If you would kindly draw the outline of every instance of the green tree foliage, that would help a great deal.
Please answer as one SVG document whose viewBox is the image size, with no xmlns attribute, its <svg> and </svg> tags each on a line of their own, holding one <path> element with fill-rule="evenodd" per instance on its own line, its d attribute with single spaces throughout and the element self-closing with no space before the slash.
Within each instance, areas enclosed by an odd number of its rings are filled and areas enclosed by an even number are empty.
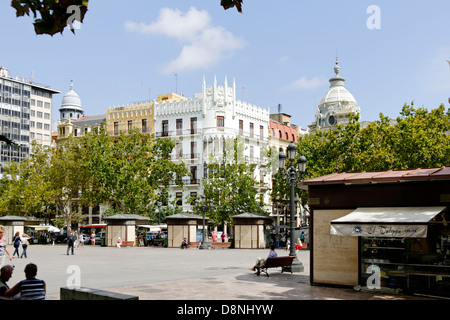
<svg viewBox="0 0 450 320">
<path fill-rule="evenodd" d="M 264 209 L 264 204 L 258 195 L 258 189 L 259 182 L 252 177 L 252 173 L 255 168 L 256 164 L 248 164 L 243 158 L 243 145 L 242 141 L 238 139 L 226 139 L 223 157 L 220 159 L 215 159 L 211 157 L 207 169 L 208 170 L 207 177 L 203 179 L 204 194 L 207 200 L 213 201 L 206 215 L 212 220 L 215 225 L 223 224 L 226 221 L 231 223 L 231 216 L 246 212 L 261 214 L 267 214 Z M 195 207 L 196 211 L 200 213 L 199 207 Z"/>
<path fill-rule="evenodd" d="M 93 132 L 79 139 L 84 147 L 83 161 L 82 166 L 89 176 L 89 188 L 83 191 L 83 199 L 91 204 L 95 202 L 100 203 L 110 203 L 113 207 L 115 212 L 129 214 L 152 215 L 154 205 L 159 195 L 158 190 L 165 189 L 175 177 L 185 175 L 187 171 L 183 163 L 175 163 L 170 160 L 169 156 L 175 144 L 169 139 L 156 139 L 151 135 L 141 133 L 135 130 L 128 133 L 121 133 L 117 139 L 108 136 L 102 128 L 99 132 Z"/>
<path fill-rule="evenodd" d="M 412 105 L 404 105 L 399 116 L 394 121 L 380 113 L 380 119 L 362 129 L 358 117 L 352 117 L 350 121 L 346 126 L 338 125 L 327 130 L 321 130 L 299 137 L 298 149 L 307 159 L 307 174 L 309 178 L 316 177 L 336 172 L 349 172 L 399 170 L 405 169 L 450 166 L 450 111 L 446 111 L 443 105 L 430 111 L 423 108 L 416 108 Z"/>
<path fill-rule="evenodd" d="M 75 17 L 81 24 L 88 10 L 88 4 L 89 0 L 12 0 L 11 5 L 16 11 L 16 16 L 19 17 L 26 15 L 30 16 L 33 15 L 35 32 L 37 34 L 47 34 L 52 36 L 57 33 L 62 33 L 66 27 L 69 27 L 72 32 L 75 33 L 75 29 L 71 25 Z M 236 7 L 237 11 L 242 12 L 242 6 L 243 0 L 221 0 L 221 6 L 226 10 L 233 7 Z"/>
</svg>

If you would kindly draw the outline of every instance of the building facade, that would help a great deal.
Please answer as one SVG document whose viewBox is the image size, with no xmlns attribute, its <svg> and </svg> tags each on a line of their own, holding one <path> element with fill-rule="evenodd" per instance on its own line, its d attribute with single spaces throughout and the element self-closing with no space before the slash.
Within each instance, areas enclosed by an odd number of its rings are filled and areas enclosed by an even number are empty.
<svg viewBox="0 0 450 320">
<path fill-rule="evenodd" d="M 26 80 L 22 78 L 10 76 L 7 68 L 0 67 L 0 111 L 1 117 L 0 134 L 13 141 L 16 145 L 8 145 L 1 142 L 0 151 L 1 159 L 0 157 L 1 172 L 3 172 L 5 166 L 9 162 L 19 162 L 29 157 L 31 152 L 31 143 L 34 139 L 38 143 L 50 147 L 51 144 L 52 96 L 61 92 L 52 89 L 48 86 L 35 83 L 31 80 Z"/>
<path fill-rule="evenodd" d="M 184 186 L 180 187 L 175 185 L 170 188 L 169 194 L 172 199 L 177 199 L 177 205 L 182 207 L 184 212 L 192 211 L 192 207 L 187 200 L 190 196 L 203 194 L 201 183 L 202 178 L 207 177 L 207 169 L 208 163 L 220 160 L 228 140 L 240 137 L 245 147 L 241 158 L 247 163 L 257 164 L 254 173 L 255 180 L 260 182 L 259 191 L 268 209 L 270 201 L 268 191 L 271 184 L 271 175 L 266 174 L 266 169 L 267 160 L 265 156 L 268 148 L 269 110 L 236 99 L 236 91 L 235 80 L 230 87 L 226 78 L 223 86 L 218 86 L 215 78 L 213 86 L 207 86 L 204 78 L 201 92 L 194 95 L 194 98 L 187 98 L 178 94 L 159 95 L 155 105 L 155 137 L 169 137 L 174 139 L 176 146 L 171 158 L 175 161 L 183 161 L 188 169 L 190 175 L 184 178 Z"/>
<path fill-rule="evenodd" d="M 112 107 L 108 108 L 106 112 L 106 130 L 110 136 L 119 136 L 121 132 L 128 132 L 135 129 L 143 133 L 147 133 L 151 134 L 154 133 L 154 102 L 150 101 L 146 101 L 142 102 L 139 102 L 124 106 Z"/>
</svg>

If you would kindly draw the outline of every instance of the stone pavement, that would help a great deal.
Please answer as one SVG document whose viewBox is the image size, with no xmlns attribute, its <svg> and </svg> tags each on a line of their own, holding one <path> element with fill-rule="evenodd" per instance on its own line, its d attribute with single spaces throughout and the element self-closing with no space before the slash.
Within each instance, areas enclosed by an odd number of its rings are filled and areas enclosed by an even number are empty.
<svg viewBox="0 0 450 320">
<path fill-rule="evenodd" d="M 28 249 L 28 259 L 14 258 L 11 264 L 15 265 L 15 271 L 9 283 L 10 287 L 24 278 L 24 268 L 27 263 L 32 262 L 38 265 L 38 278 L 45 280 L 47 285 L 47 300 L 59 300 L 59 288 L 77 284 L 84 287 L 109 291 L 138 296 L 140 300 L 418 300 L 423 298 L 400 295 L 390 295 L 367 292 L 357 292 L 352 289 L 334 288 L 319 286 L 311 286 L 309 282 L 309 250 L 299 251 L 298 258 L 303 263 L 305 271 L 301 273 L 281 273 L 279 269 L 269 269 L 270 278 L 263 274 L 258 277 L 249 269 L 257 258 L 267 256 L 269 250 L 233 249 L 219 249 L 209 250 L 148 247 L 129 247 L 121 248 L 89 246 L 75 250 L 75 255 L 66 255 L 66 245 L 31 245 Z M 287 251 L 281 249 L 277 251 L 279 256 L 288 255 Z"/>
</svg>

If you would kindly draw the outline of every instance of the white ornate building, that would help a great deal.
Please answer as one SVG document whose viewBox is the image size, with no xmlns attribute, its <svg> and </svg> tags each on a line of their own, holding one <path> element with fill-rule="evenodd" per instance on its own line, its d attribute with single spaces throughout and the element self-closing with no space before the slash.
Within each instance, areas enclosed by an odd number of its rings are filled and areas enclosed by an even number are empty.
<svg viewBox="0 0 450 320">
<path fill-rule="evenodd" d="M 177 143 L 172 156 L 174 160 L 182 158 L 189 171 L 189 176 L 185 178 L 183 187 L 173 186 L 169 192 L 171 199 L 177 199 L 177 204 L 182 207 L 184 212 L 192 211 L 192 207 L 188 204 L 187 197 L 202 194 L 201 180 L 204 176 L 209 162 L 220 159 L 227 140 L 241 137 L 245 147 L 242 159 L 248 163 L 253 163 L 257 165 L 254 174 L 255 180 L 260 182 L 260 193 L 263 198 L 268 210 L 270 201 L 268 191 L 271 181 L 271 175 L 266 173 L 266 162 L 265 155 L 267 151 L 270 120 L 269 115 L 269 110 L 236 99 L 236 88 L 235 81 L 229 86 L 226 78 L 223 86 L 218 86 L 215 78 L 213 86 L 207 86 L 203 78 L 202 91 L 189 98 L 177 94 L 160 95 L 155 103 L 155 131 L 156 137 L 171 137 Z"/>
<path fill-rule="evenodd" d="M 309 126 L 311 130 L 322 129 L 338 124 L 345 124 L 349 122 L 349 115 L 355 115 L 360 113 L 360 108 L 352 94 L 344 86 L 345 79 L 339 75 L 340 69 L 337 58 L 336 60 L 336 65 L 334 68 L 335 76 L 329 80 L 330 84 L 329 90 L 322 98 L 317 108 L 314 122 Z"/>
</svg>

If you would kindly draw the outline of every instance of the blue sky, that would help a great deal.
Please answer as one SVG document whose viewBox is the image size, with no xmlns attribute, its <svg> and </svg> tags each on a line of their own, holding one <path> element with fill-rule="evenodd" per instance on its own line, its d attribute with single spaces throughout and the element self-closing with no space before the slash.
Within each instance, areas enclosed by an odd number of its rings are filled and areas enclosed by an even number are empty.
<svg viewBox="0 0 450 320">
<path fill-rule="evenodd" d="M 55 96 L 53 115 L 56 121 L 63 94 L 68 91 L 72 77 L 87 115 L 102 114 L 108 107 L 121 105 L 136 101 L 156 99 L 157 95 L 175 91 L 189 97 L 201 91 L 203 76 L 211 86 L 216 75 L 219 86 L 227 76 L 229 85 L 235 78 L 237 89 L 237 98 L 275 112 L 279 103 L 284 113 L 292 114 L 292 122 L 306 128 L 314 120 L 317 104 L 328 89 L 328 79 L 332 77 L 335 58 L 337 53 L 341 70 L 340 75 L 346 78 L 346 87 L 354 96 L 361 108 L 361 120 L 377 121 L 380 112 L 395 119 L 404 104 L 415 100 L 415 105 L 432 109 L 443 103 L 448 107 L 450 92 L 450 67 L 446 60 L 450 58 L 450 2 L 446 0 L 423 1 L 345 0 L 341 1 L 261 0 L 245 0 L 242 14 L 233 9 L 225 10 L 220 6 L 220 0 L 91 0 L 84 22 L 74 35 L 68 30 L 53 36 L 35 35 L 30 17 L 16 18 L 9 0 L 0 2 L 0 33 L 2 41 L 0 52 L 0 65 L 8 68 L 13 76 L 29 78 L 33 72 L 35 81 L 48 85 L 63 93 Z M 373 5 L 377 6 L 378 12 L 368 10 Z M 373 30 L 370 24 L 380 28 Z"/>
</svg>

